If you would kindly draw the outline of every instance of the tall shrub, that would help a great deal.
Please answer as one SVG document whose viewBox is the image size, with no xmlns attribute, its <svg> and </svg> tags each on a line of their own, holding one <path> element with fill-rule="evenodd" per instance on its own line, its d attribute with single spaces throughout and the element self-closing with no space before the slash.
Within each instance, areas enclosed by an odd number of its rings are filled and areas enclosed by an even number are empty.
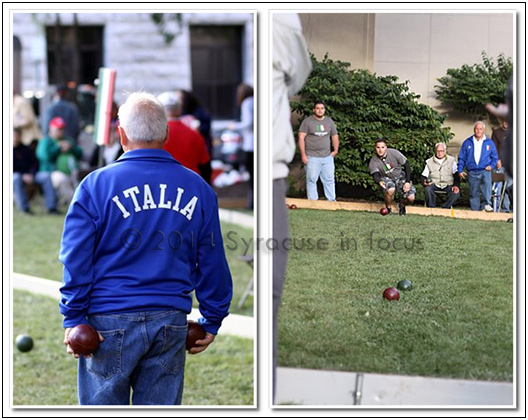
<svg viewBox="0 0 528 420">
<path fill-rule="evenodd" d="M 301 119 L 313 114 L 313 105 L 316 100 L 324 100 L 327 115 L 334 120 L 339 134 L 340 142 L 339 152 L 336 158 L 336 180 L 350 185 L 374 189 L 374 183 L 368 171 L 368 164 L 374 152 L 374 146 L 376 138 L 385 137 L 390 147 L 400 150 L 409 160 L 412 169 L 414 181 L 418 180 L 426 159 L 431 156 L 436 142 L 448 142 L 452 137 L 449 128 L 441 128 L 445 118 L 429 106 L 417 102 L 419 95 L 410 92 L 408 82 L 399 83 L 397 76 L 377 76 L 366 70 L 358 70 L 350 69 L 350 64 L 329 59 L 327 54 L 320 62 L 312 55 L 313 71 L 300 93 L 300 101 L 291 103 L 293 110 L 300 114 Z"/>
<path fill-rule="evenodd" d="M 459 112 L 471 115 L 477 119 L 485 119 L 487 113 L 484 107 L 488 102 L 496 105 L 504 101 L 505 94 L 509 80 L 513 72 L 513 62 L 511 58 L 506 58 L 501 53 L 495 61 L 482 51 L 482 64 L 464 65 L 459 68 L 452 68 L 447 70 L 447 75 L 438 79 L 439 84 L 435 86 L 436 97 L 447 107 Z"/>
</svg>

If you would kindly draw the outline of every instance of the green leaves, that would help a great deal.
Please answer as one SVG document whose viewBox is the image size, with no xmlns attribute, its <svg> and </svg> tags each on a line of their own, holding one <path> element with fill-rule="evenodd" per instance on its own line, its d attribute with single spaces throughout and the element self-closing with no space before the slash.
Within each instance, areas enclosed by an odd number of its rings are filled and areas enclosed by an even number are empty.
<svg viewBox="0 0 528 420">
<path fill-rule="evenodd" d="M 166 44 L 169 45 L 173 42 L 175 38 L 183 32 L 183 28 L 182 13 L 151 13 L 151 19 L 158 29 L 159 34 L 162 35 Z"/>
<path fill-rule="evenodd" d="M 467 114 L 473 115 L 478 119 L 485 119 L 486 112 L 484 107 L 486 103 L 492 103 L 496 105 L 504 101 L 504 95 L 507 88 L 508 82 L 513 72 L 513 62 L 511 58 L 506 58 L 501 53 L 497 58 L 496 63 L 484 52 L 482 52 L 482 63 L 470 65 L 466 64 L 459 68 L 447 70 L 447 75 L 438 79 L 439 85 L 435 86 L 436 97 L 445 105 L 456 111 Z"/>
<path fill-rule="evenodd" d="M 401 83 L 396 75 L 378 76 L 364 69 L 350 69 L 350 63 L 330 60 L 327 55 L 319 62 L 312 56 L 313 69 L 309 79 L 300 93 L 301 98 L 299 102 L 292 102 L 291 107 L 304 118 L 312 114 L 314 101 L 324 100 L 327 115 L 334 120 L 340 137 L 340 151 L 336 157 L 336 180 L 355 186 L 360 186 L 378 191 L 368 171 L 368 163 L 374 152 L 374 141 L 380 137 L 386 137 L 389 147 L 396 148 L 406 155 L 410 163 L 417 182 L 425 161 L 432 155 L 434 144 L 439 141 L 448 142 L 452 136 L 449 129 L 441 129 L 445 118 L 429 106 L 417 102 L 420 96 L 410 91 L 408 81 Z"/>
</svg>

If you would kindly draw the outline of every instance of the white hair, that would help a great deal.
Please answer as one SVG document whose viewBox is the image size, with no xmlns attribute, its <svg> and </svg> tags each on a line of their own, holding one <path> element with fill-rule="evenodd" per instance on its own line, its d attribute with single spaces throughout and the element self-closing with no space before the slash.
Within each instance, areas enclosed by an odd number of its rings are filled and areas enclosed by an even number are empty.
<svg viewBox="0 0 528 420">
<path fill-rule="evenodd" d="M 156 97 L 165 108 L 178 111 L 181 109 L 182 105 L 181 98 L 179 92 L 170 91 L 164 92 Z"/>
<path fill-rule="evenodd" d="M 438 150 L 436 149 L 440 146 L 443 146 L 443 149 L 446 150 L 447 150 L 447 146 L 446 143 L 442 142 L 439 142 L 435 144 L 434 150 Z"/>
<path fill-rule="evenodd" d="M 132 142 L 144 142 L 161 141 L 165 139 L 167 132 L 167 121 L 163 105 L 151 94 L 144 92 L 135 92 L 130 94 L 124 104 L 120 106 L 118 111 L 119 123 L 125 132 L 128 139 Z"/>
<path fill-rule="evenodd" d="M 484 122 L 482 121 L 477 121 L 474 125 L 473 129 L 475 129 L 478 124 L 482 124 L 483 128 L 485 129 L 486 127 Z"/>
</svg>

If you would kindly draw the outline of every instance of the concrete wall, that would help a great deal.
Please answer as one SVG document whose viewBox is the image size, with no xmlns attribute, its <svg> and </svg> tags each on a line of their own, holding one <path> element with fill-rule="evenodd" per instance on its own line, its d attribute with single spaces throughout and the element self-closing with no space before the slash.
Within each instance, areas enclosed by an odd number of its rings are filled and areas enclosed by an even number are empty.
<svg viewBox="0 0 528 420">
<path fill-rule="evenodd" d="M 481 63 L 481 52 L 485 51 L 491 58 L 496 58 L 499 53 L 514 58 L 515 38 L 515 17 L 513 13 L 355 13 L 328 14 L 300 13 L 303 30 L 309 49 L 320 60 L 327 51 L 331 58 L 351 63 L 352 68 L 366 68 L 380 75 L 397 75 L 401 81 L 409 80 L 411 90 L 421 96 L 420 101 L 439 110 L 439 103 L 434 97 L 434 88 L 438 78 L 444 76 L 448 68 L 457 68 L 465 64 Z M 456 136 L 451 143 L 450 153 L 456 153 L 461 142 L 472 133 L 473 121 L 464 116 L 459 116 L 452 114 L 446 121 L 445 125 L 450 127 Z M 491 136 L 491 127 L 488 126 L 486 132 Z"/>
<path fill-rule="evenodd" d="M 319 61 L 328 53 L 330 58 L 350 63 L 352 68 L 361 68 L 372 69 L 373 63 L 374 43 L 375 15 L 367 13 L 360 14 L 340 13 L 315 14 L 309 13 L 299 13 L 305 38 L 309 49 Z"/>
<path fill-rule="evenodd" d="M 437 14 L 382 13 L 376 14 L 373 71 L 380 75 L 397 74 L 402 81 L 409 80 L 411 90 L 421 96 L 420 101 L 438 109 L 440 104 L 435 98 L 434 89 L 438 78 L 445 76 L 448 68 L 458 68 L 465 64 L 482 63 L 481 54 L 484 50 L 489 56 L 495 58 L 501 53 L 508 57 L 514 57 L 514 18 L 512 14 L 442 13 Z M 465 117 L 452 115 L 445 123 L 456 134 L 449 146 L 458 148 L 463 140 L 472 134 L 473 120 L 469 120 Z M 488 126 L 486 132 L 491 137 L 491 127 Z"/>
</svg>

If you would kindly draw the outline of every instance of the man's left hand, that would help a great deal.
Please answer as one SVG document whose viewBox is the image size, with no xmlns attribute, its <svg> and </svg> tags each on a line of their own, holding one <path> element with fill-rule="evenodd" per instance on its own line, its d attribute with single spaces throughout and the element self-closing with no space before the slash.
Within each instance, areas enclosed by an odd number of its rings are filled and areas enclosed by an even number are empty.
<svg viewBox="0 0 528 420">
<path fill-rule="evenodd" d="M 410 190 L 411 186 L 410 182 L 405 182 L 403 186 L 403 190 L 404 192 L 408 192 Z"/>
<path fill-rule="evenodd" d="M 455 186 L 453 186 L 452 189 L 453 193 L 458 194 L 459 194 L 460 190 L 459 187 Z"/>
<path fill-rule="evenodd" d="M 205 337 L 202 339 L 196 341 L 196 346 L 189 349 L 189 353 L 192 354 L 197 354 L 204 351 L 214 340 L 216 336 L 210 333 L 206 333 Z"/>
<path fill-rule="evenodd" d="M 491 171 L 492 169 L 492 167 L 488 165 L 488 166 L 485 167 L 486 172 L 487 171 Z"/>
<path fill-rule="evenodd" d="M 338 151 L 333 151 L 332 153 L 331 151 L 331 156 L 334 157 L 336 156 L 337 152 Z"/>
</svg>

